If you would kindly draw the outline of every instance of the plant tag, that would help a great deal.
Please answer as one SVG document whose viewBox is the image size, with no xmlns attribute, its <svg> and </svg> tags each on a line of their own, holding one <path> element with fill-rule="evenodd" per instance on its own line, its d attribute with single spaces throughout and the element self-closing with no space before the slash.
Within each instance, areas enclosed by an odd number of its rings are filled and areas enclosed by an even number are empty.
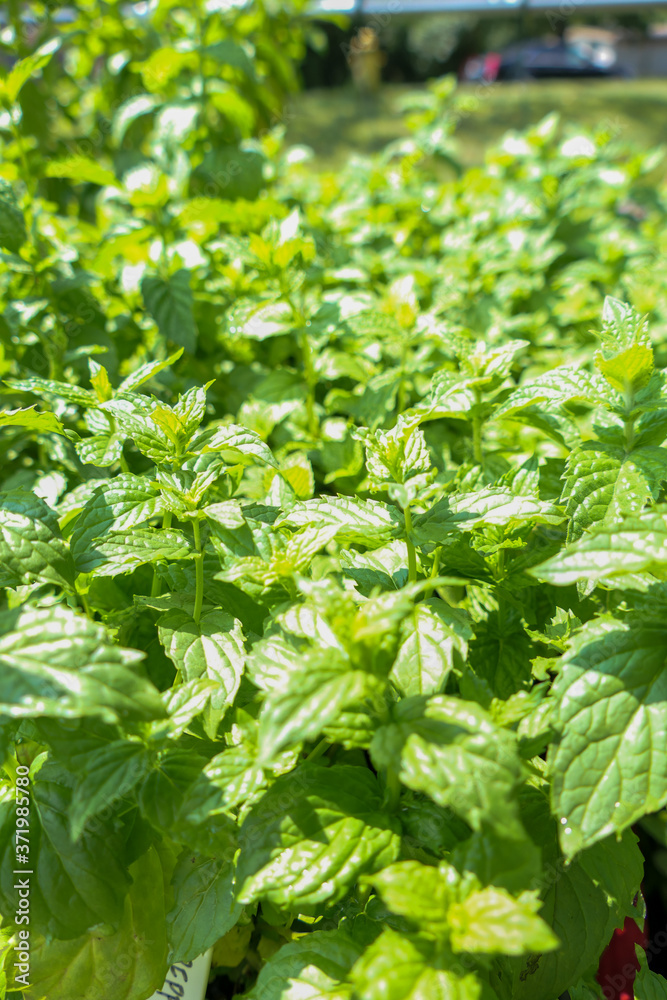
<svg viewBox="0 0 667 1000">
<path fill-rule="evenodd" d="M 151 996 L 150 1000 L 204 1000 L 207 986 L 212 954 L 212 948 L 192 962 L 184 963 L 177 963 L 171 966 L 162 989 L 157 991 Z"/>
</svg>

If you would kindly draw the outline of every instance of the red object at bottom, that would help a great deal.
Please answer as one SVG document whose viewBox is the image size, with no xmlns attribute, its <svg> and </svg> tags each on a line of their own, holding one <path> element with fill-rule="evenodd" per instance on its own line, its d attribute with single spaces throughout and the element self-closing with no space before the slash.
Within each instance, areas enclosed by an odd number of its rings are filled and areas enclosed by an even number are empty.
<svg viewBox="0 0 667 1000">
<path fill-rule="evenodd" d="M 634 1000 L 634 982 L 639 966 L 634 946 L 638 944 L 645 949 L 647 945 L 646 931 L 641 929 L 631 917 L 626 917 L 624 926 L 615 931 L 611 941 L 601 957 L 596 979 L 601 987 L 605 1000 Z"/>
</svg>

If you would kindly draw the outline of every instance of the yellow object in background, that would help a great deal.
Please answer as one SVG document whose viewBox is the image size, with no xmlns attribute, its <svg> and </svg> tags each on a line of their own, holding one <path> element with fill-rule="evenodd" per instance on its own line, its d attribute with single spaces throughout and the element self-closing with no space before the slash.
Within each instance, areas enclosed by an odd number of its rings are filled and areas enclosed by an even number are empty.
<svg viewBox="0 0 667 1000">
<path fill-rule="evenodd" d="M 352 76 L 356 88 L 363 94 L 374 93 L 380 88 L 382 68 L 386 61 L 386 55 L 380 48 L 379 39 L 374 29 L 369 27 L 362 27 L 351 41 L 348 58 Z"/>
</svg>

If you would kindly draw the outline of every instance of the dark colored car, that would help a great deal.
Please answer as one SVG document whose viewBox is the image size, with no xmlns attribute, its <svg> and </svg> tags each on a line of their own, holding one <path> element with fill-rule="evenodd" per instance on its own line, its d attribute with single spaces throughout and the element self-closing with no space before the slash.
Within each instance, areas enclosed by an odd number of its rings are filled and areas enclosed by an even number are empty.
<svg viewBox="0 0 667 1000">
<path fill-rule="evenodd" d="M 577 43 L 569 43 L 562 39 L 539 39 L 527 41 L 510 46 L 502 52 L 496 78 L 498 80 L 515 80 L 537 78 L 574 78 L 628 76 L 627 72 L 617 61 L 613 47 L 607 44 Z"/>
</svg>

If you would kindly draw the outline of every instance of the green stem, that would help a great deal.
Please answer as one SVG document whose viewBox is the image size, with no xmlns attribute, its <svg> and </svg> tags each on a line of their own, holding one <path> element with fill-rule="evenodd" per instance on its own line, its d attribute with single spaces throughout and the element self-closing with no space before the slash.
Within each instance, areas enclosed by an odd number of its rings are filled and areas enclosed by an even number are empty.
<svg viewBox="0 0 667 1000">
<path fill-rule="evenodd" d="M 406 507 L 404 511 L 408 560 L 408 578 L 410 582 L 416 582 L 417 578 L 417 569 L 416 550 L 411 536 L 412 530 L 412 520 L 410 508 Z"/>
<path fill-rule="evenodd" d="M 331 745 L 330 741 L 325 738 L 322 738 L 315 747 L 306 757 L 306 761 L 312 761 L 317 759 L 324 754 Z"/>
<path fill-rule="evenodd" d="M 157 569 L 155 565 L 151 590 L 151 597 L 159 596 L 160 592 L 160 578 Z M 162 526 L 163 530 L 167 530 L 171 527 L 172 519 L 172 511 L 165 511 L 163 514 Z"/>
<path fill-rule="evenodd" d="M 634 417 L 631 416 L 631 412 L 634 405 L 634 392 L 631 390 L 625 393 L 625 408 L 626 416 L 624 420 L 624 424 L 626 448 L 628 454 L 633 448 L 635 432 L 634 421 Z"/>
<path fill-rule="evenodd" d="M 626 446 L 626 450 L 628 453 L 632 450 L 634 441 L 634 420 L 624 420 Z"/>
<path fill-rule="evenodd" d="M 302 361 L 307 389 L 306 402 L 307 421 L 309 431 L 312 436 L 317 436 L 319 428 L 315 411 L 315 402 L 314 387 L 316 379 L 314 373 L 312 359 L 312 352 L 307 331 L 305 327 L 300 331 L 300 342 Z"/>
<path fill-rule="evenodd" d="M 159 213 L 157 217 L 156 225 L 160 238 L 160 256 L 157 263 L 158 274 L 165 281 L 169 281 L 169 260 L 167 252 L 167 248 L 169 239 L 168 232 L 168 228 L 164 220 L 164 210 L 159 208 Z"/>
<path fill-rule="evenodd" d="M 371 894 L 371 885 L 367 885 L 363 887 L 357 885 L 357 898 L 362 913 L 365 909 Z"/>
<path fill-rule="evenodd" d="M 201 110 L 197 120 L 200 125 L 205 115 L 206 87 L 206 77 L 204 69 L 204 59 L 205 25 L 201 10 L 199 4 L 195 4 L 196 15 L 197 37 L 197 53 L 199 84 L 199 96 L 201 104 Z"/>
<path fill-rule="evenodd" d="M 298 306 L 292 296 L 283 284 L 283 294 L 292 311 L 293 319 L 298 331 L 298 340 L 306 387 L 306 407 L 308 430 L 313 437 L 317 436 L 319 429 L 315 408 L 315 387 L 317 379 L 313 366 L 312 350 L 305 322 L 304 310 Z"/>
<path fill-rule="evenodd" d="M 429 578 L 432 582 L 438 576 L 441 552 L 441 546 L 437 546 L 434 551 L 433 556 L 433 562 Z M 424 594 L 425 600 L 431 597 L 433 593 L 434 587 L 430 584 L 425 591 Z"/>
<path fill-rule="evenodd" d="M 482 426 L 482 418 L 480 413 L 482 398 L 480 390 L 475 388 L 475 404 L 472 413 L 473 456 L 475 464 L 483 466 Z"/>
<path fill-rule="evenodd" d="M 82 607 L 86 615 L 89 619 L 94 620 L 92 615 L 91 610 L 86 597 L 83 593 L 79 593 L 78 597 Z"/>
<path fill-rule="evenodd" d="M 387 807 L 389 811 L 395 810 L 399 803 L 401 786 L 398 774 L 393 768 L 388 768 L 386 775 L 386 789 Z"/>
<path fill-rule="evenodd" d="M 197 552 L 195 559 L 196 582 L 195 605 L 194 604 L 193 619 L 197 625 L 200 620 L 203 601 L 204 583 L 204 564 L 203 566 L 204 555 L 201 545 L 201 537 L 199 520 L 197 516 L 193 522 L 195 547 Z"/>
<path fill-rule="evenodd" d="M 29 204 L 25 212 L 26 218 L 26 227 L 30 235 L 31 230 L 31 210 L 29 216 L 28 211 L 31 207 L 34 195 L 32 188 L 32 179 L 28 162 L 27 154 L 21 133 L 19 128 L 13 120 L 11 108 L 9 111 L 11 127 L 11 131 L 19 153 L 19 158 L 24 176 L 23 179 L 29 198 Z"/>
<path fill-rule="evenodd" d="M 401 353 L 400 372 L 400 379 L 397 400 L 397 407 L 398 415 L 402 414 L 405 410 L 406 406 L 406 383 L 405 379 L 407 358 L 408 354 L 408 345 L 404 342 Z"/>
</svg>

